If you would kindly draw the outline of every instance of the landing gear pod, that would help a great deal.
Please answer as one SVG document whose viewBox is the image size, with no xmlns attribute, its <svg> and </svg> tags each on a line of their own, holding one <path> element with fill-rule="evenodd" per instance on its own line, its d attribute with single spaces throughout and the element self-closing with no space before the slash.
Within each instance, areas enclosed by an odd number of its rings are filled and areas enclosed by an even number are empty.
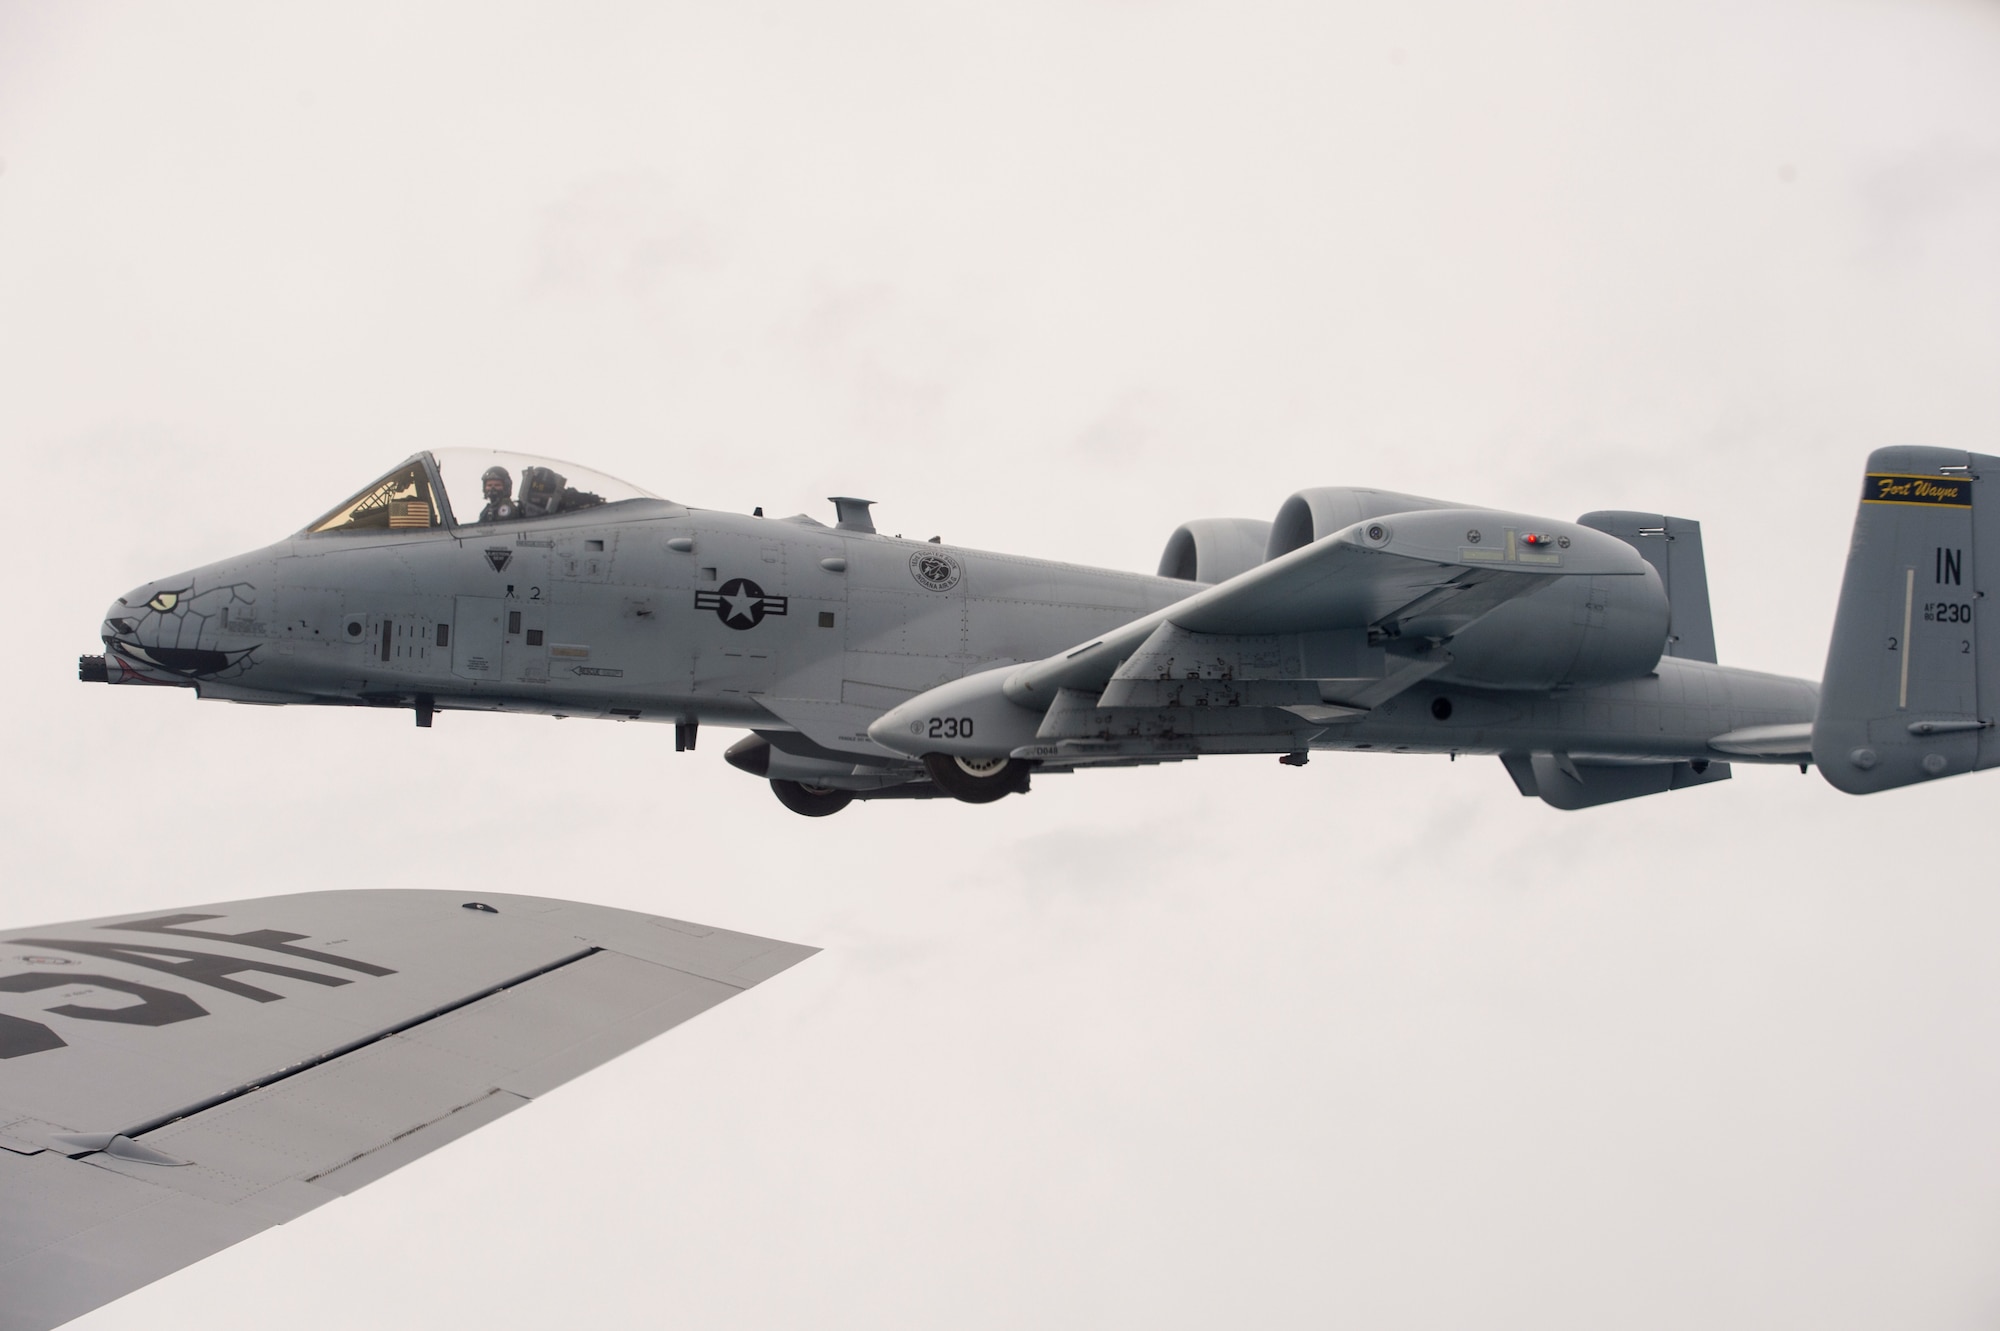
<svg viewBox="0 0 2000 1331">
<path fill-rule="evenodd" d="M 927 756 L 960 756 L 972 764 L 963 774 L 978 776 L 1007 761 L 1013 750 L 1035 743 L 1046 707 L 1025 707 L 1010 700 L 1005 691 L 1006 682 L 1018 667 L 1004 664 L 938 686 L 892 708 L 868 726 L 869 738 L 883 747 L 928 761 Z M 931 773 L 941 784 L 952 779 L 951 773 L 941 778 Z"/>
<path fill-rule="evenodd" d="M 933 782 L 948 795 L 963 802 L 980 804 L 993 802 L 1013 793 L 1026 793 L 1029 788 L 1030 762 L 1011 758 L 970 758 L 933 753 L 923 757 L 924 768 Z"/>
<path fill-rule="evenodd" d="M 852 791 L 814 785 L 792 780 L 772 779 L 770 784 L 774 794 L 785 807 L 796 813 L 809 817 L 824 817 L 841 811 L 856 797 Z"/>
</svg>

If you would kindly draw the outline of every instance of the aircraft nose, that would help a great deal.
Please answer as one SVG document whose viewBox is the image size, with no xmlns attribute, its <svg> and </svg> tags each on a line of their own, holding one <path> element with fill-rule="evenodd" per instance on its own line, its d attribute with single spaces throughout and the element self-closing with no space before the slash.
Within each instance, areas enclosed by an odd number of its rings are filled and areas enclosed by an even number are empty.
<svg viewBox="0 0 2000 1331">
<path fill-rule="evenodd" d="M 146 645 L 162 642 L 162 630 L 172 627 L 172 618 L 185 592 L 173 579 L 145 583 L 116 599 L 106 610 L 100 634 L 108 646 L 115 641 L 135 645 Z"/>
<path fill-rule="evenodd" d="M 109 655 L 114 653 L 119 645 L 141 646 L 140 616 L 134 607 L 142 606 L 153 593 L 152 585 L 146 585 L 118 598 L 105 611 L 98 634 Z"/>
<path fill-rule="evenodd" d="M 147 634 L 142 632 L 142 623 L 146 617 L 142 609 L 157 593 L 157 584 L 146 584 L 118 598 L 106 610 L 99 631 L 105 650 L 103 654 L 80 655 L 78 663 L 78 678 L 85 683 L 174 682 L 158 678 L 163 672 L 152 658 Z"/>
<path fill-rule="evenodd" d="M 138 626 L 133 606 L 142 606 L 153 593 L 152 585 L 137 589 L 114 601 L 105 613 L 101 635 L 108 643 L 114 639 L 137 640 Z"/>
<path fill-rule="evenodd" d="M 249 654 L 231 635 L 254 605 L 254 591 L 247 584 L 213 576 L 215 569 L 204 569 L 187 575 L 145 583 L 120 597 L 107 608 L 99 634 L 106 648 L 103 657 L 84 657 L 79 660 L 79 676 L 89 682 L 189 684 L 213 677 Z"/>
</svg>

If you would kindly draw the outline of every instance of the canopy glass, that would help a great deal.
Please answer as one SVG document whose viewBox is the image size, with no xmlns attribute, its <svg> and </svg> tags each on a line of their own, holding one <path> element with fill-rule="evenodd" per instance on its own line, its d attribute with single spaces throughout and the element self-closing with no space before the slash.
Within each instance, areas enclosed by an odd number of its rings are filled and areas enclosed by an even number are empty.
<svg viewBox="0 0 2000 1331">
<path fill-rule="evenodd" d="M 527 521 L 635 499 L 657 499 L 651 493 L 597 471 L 555 459 L 500 450 L 446 449 L 415 456 L 374 482 L 309 526 L 308 533 L 368 531 L 425 531 L 443 526 L 447 520 L 466 526 Z"/>
</svg>

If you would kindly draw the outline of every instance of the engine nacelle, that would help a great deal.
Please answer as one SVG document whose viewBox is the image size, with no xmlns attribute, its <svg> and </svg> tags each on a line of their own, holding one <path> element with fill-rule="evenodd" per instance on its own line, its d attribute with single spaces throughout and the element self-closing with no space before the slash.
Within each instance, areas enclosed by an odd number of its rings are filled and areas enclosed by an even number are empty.
<svg viewBox="0 0 2000 1331">
<path fill-rule="evenodd" d="M 1457 632 L 1445 645 L 1453 663 L 1433 678 L 1434 682 L 1463 684 L 1486 688 L 1542 690 L 1563 686 L 1586 686 L 1642 677 L 1655 668 L 1666 644 L 1672 613 L 1659 575 L 1649 564 L 1640 576 L 1562 577 L 1526 596 L 1504 604 Z M 1420 620 L 1405 625 L 1405 635 L 1423 629 Z"/>
<path fill-rule="evenodd" d="M 1469 505 L 1373 489 L 1346 487 L 1322 487 L 1298 491 L 1285 501 L 1270 527 L 1263 560 L 1276 558 L 1361 521 L 1403 512 L 1474 507 Z"/>
<path fill-rule="evenodd" d="M 1236 576 L 1264 562 L 1272 524 L 1257 519 L 1199 519 L 1181 525 L 1170 537 L 1159 564 L 1158 576 L 1214 584 Z"/>
<path fill-rule="evenodd" d="M 1534 690 L 1595 684 L 1643 676 L 1654 668 L 1666 645 L 1672 619 L 1666 591 L 1657 572 L 1649 565 L 1641 575 L 1557 578 L 1532 593 L 1498 607 L 1470 625 L 1442 618 L 1433 625 L 1417 619 L 1401 625 L 1405 638 L 1444 637 L 1453 663 L 1433 681 L 1488 688 Z M 1394 492 L 1350 487 L 1324 487 L 1299 491 L 1286 499 L 1270 529 L 1265 559 L 1273 559 L 1360 522 L 1410 512 L 1475 507 Z"/>
</svg>

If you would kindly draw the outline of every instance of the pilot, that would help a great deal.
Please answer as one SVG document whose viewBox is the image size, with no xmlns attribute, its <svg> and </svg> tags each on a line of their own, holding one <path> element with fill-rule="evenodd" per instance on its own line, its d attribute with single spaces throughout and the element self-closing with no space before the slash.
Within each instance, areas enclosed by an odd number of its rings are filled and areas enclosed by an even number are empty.
<svg viewBox="0 0 2000 1331">
<path fill-rule="evenodd" d="M 515 519 L 521 516 L 520 510 L 513 500 L 513 482 L 511 474 L 503 467 L 497 465 L 487 468 L 482 477 L 482 488 L 486 503 L 477 521 L 481 523 Z"/>
</svg>

